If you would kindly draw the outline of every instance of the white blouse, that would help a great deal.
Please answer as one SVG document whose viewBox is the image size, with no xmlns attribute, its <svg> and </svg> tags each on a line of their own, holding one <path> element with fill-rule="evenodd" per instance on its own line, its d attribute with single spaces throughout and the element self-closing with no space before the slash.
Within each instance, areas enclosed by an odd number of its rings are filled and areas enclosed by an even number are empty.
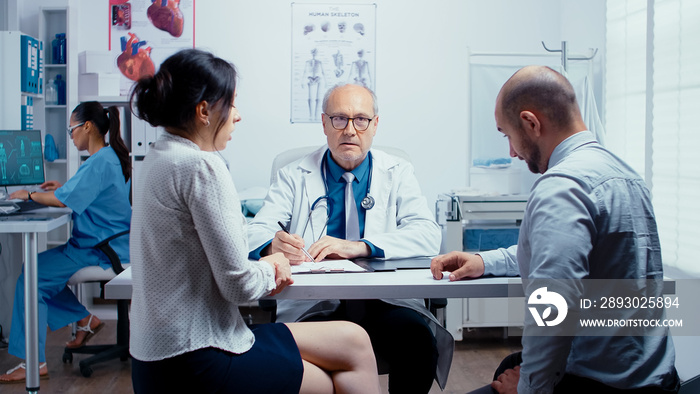
<svg viewBox="0 0 700 394">
<path fill-rule="evenodd" d="M 240 202 L 229 172 L 222 158 L 216 153 L 202 151 L 192 141 L 164 132 L 150 150 L 142 164 L 134 191 L 130 252 L 133 281 L 130 346 L 131 355 L 140 361 L 157 361 L 202 348 L 213 347 L 236 353 L 244 353 L 252 347 L 255 338 L 239 314 L 238 305 L 255 300 L 270 293 L 275 287 L 275 271 L 267 262 L 249 260 L 246 224 L 241 211 Z"/>
</svg>

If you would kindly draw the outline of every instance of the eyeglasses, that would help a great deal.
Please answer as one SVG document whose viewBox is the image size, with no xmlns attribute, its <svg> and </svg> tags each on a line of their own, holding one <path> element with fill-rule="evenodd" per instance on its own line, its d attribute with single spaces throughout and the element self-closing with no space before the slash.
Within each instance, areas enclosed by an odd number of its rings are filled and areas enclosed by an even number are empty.
<svg viewBox="0 0 700 394">
<path fill-rule="evenodd" d="M 79 127 L 84 125 L 87 122 L 83 122 L 72 126 L 67 126 L 66 130 L 69 135 L 69 136 L 73 136 L 72 135 L 73 130 Z"/>
<path fill-rule="evenodd" d="M 354 128 L 358 131 L 366 131 L 374 117 L 370 118 L 360 117 L 351 118 L 344 116 L 329 116 L 332 126 L 337 130 L 343 130 L 347 128 L 349 121 L 352 121 Z"/>
</svg>

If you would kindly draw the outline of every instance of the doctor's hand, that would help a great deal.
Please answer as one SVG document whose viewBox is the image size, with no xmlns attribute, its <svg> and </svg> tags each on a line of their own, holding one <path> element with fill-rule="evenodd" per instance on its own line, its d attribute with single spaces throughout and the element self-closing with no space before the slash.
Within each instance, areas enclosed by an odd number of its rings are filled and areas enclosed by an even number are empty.
<svg viewBox="0 0 700 394">
<path fill-rule="evenodd" d="M 449 281 L 454 281 L 466 278 L 474 278 L 482 276 L 485 270 L 483 259 L 478 255 L 455 251 L 444 255 L 440 255 L 432 259 L 430 268 L 434 278 L 439 280 L 443 278 L 443 271 L 447 271 L 451 272 L 449 276 Z"/>
<path fill-rule="evenodd" d="M 277 253 L 283 253 L 286 258 L 288 259 L 290 264 L 297 265 L 309 260 L 303 252 L 302 249 L 305 245 L 303 238 L 297 234 L 290 234 L 283 231 L 277 231 L 268 249 L 270 254 Z"/>
<path fill-rule="evenodd" d="M 54 180 L 50 181 L 47 181 L 40 185 L 41 188 L 46 191 L 53 191 L 61 187 L 63 185 L 59 182 Z"/>
<path fill-rule="evenodd" d="M 491 383 L 491 387 L 495 390 L 500 394 L 517 394 L 517 387 L 520 375 L 520 366 L 517 366 L 513 369 L 508 369 L 503 373 L 496 378 L 498 379 Z"/>
<path fill-rule="evenodd" d="M 320 261 L 327 257 L 334 259 L 349 259 L 368 256 L 371 252 L 370 248 L 365 242 L 359 241 L 350 241 L 333 237 L 327 235 L 320 238 L 319 240 L 309 247 L 308 251 L 315 261 Z"/>
<path fill-rule="evenodd" d="M 275 270 L 275 276 L 276 288 L 268 295 L 272 296 L 281 292 L 285 287 L 294 283 L 291 272 L 289 261 L 282 253 L 277 253 L 266 256 L 261 260 L 266 262 L 272 266 Z"/>
</svg>

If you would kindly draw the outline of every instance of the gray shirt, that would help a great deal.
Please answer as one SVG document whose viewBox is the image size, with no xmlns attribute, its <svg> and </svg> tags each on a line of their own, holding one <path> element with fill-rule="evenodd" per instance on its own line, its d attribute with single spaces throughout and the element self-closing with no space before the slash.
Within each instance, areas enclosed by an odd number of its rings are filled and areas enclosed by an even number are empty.
<svg viewBox="0 0 700 394">
<path fill-rule="evenodd" d="M 663 273 L 660 246 L 650 194 L 643 180 L 625 163 L 595 141 L 592 133 L 586 131 L 575 134 L 558 145 L 550 157 L 548 169 L 535 183 L 528 200 L 517 247 L 481 253 L 487 274 L 513 276 L 519 274 L 524 279 L 663 279 Z M 564 373 L 590 378 L 617 388 L 636 388 L 651 385 L 668 386 L 675 376 L 674 364 L 675 354 L 671 338 L 667 336 L 529 336 L 527 318 L 523 338 L 523 360 L 518 388 L 519 393 L 550 393 Z M 580 289 L 572 288 L 564 298 L 572 299 L 581 298 Z M 525 285 L 525 295 L 536 290 Z"/>
</svg>

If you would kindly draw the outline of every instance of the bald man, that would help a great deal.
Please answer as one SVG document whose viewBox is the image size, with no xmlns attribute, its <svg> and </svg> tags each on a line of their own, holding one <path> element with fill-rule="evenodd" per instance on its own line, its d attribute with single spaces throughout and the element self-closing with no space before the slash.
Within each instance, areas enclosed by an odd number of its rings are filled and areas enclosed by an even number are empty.
<svg viewBox="0 0 700 394">
<path fill-rule="evenodd" d="M 542 174 L 532 188 L 521 226 L 518 244 L 509 248 L 474 254 L 454 252 L 434 258 L 431 267 L 434 277 L 441 280 L 444 270 L 449 272 L 450 280 L 479 277 L 483 275 L 522 276 L 528 306 L 539 303 L 530 294 L 551 296 L 554 286 L 567 303 L 570 315 L 577 313 L 569 302 L 582 299 L 583 285 L 594 279 L 616 279 L 615 283 L 623 283 L 622 279 L 663 280 L 663 272 L 659 242 L 650 194 L 644 182 L 628 165 L 598 144 L 583 122 L 572 86 L 562 75 L 547 67 L 531 66 L 517 71 L 503 86 L 497 98 L 495 114 L 497 128 L 509 141 L 510 155 L 525 161 L 532 172 Z M 675 356 L 673 344 L 666 328 L 661 335 L 631 336 L 583 336 L 560 331 L 549 331 L 555 335 L 541 335 L 544 321 L 552 317 L 527 309 L 522 342 L 523 350 L 505 359 L 490 386 L 483 392 L 516 393 L 567 393 L 578 392 L 671 393 L 678 389 L 678 377 L 674 367 Z M 550 289 L 544 288 L 543 283 L 550 283 Z"/>
</svg>

